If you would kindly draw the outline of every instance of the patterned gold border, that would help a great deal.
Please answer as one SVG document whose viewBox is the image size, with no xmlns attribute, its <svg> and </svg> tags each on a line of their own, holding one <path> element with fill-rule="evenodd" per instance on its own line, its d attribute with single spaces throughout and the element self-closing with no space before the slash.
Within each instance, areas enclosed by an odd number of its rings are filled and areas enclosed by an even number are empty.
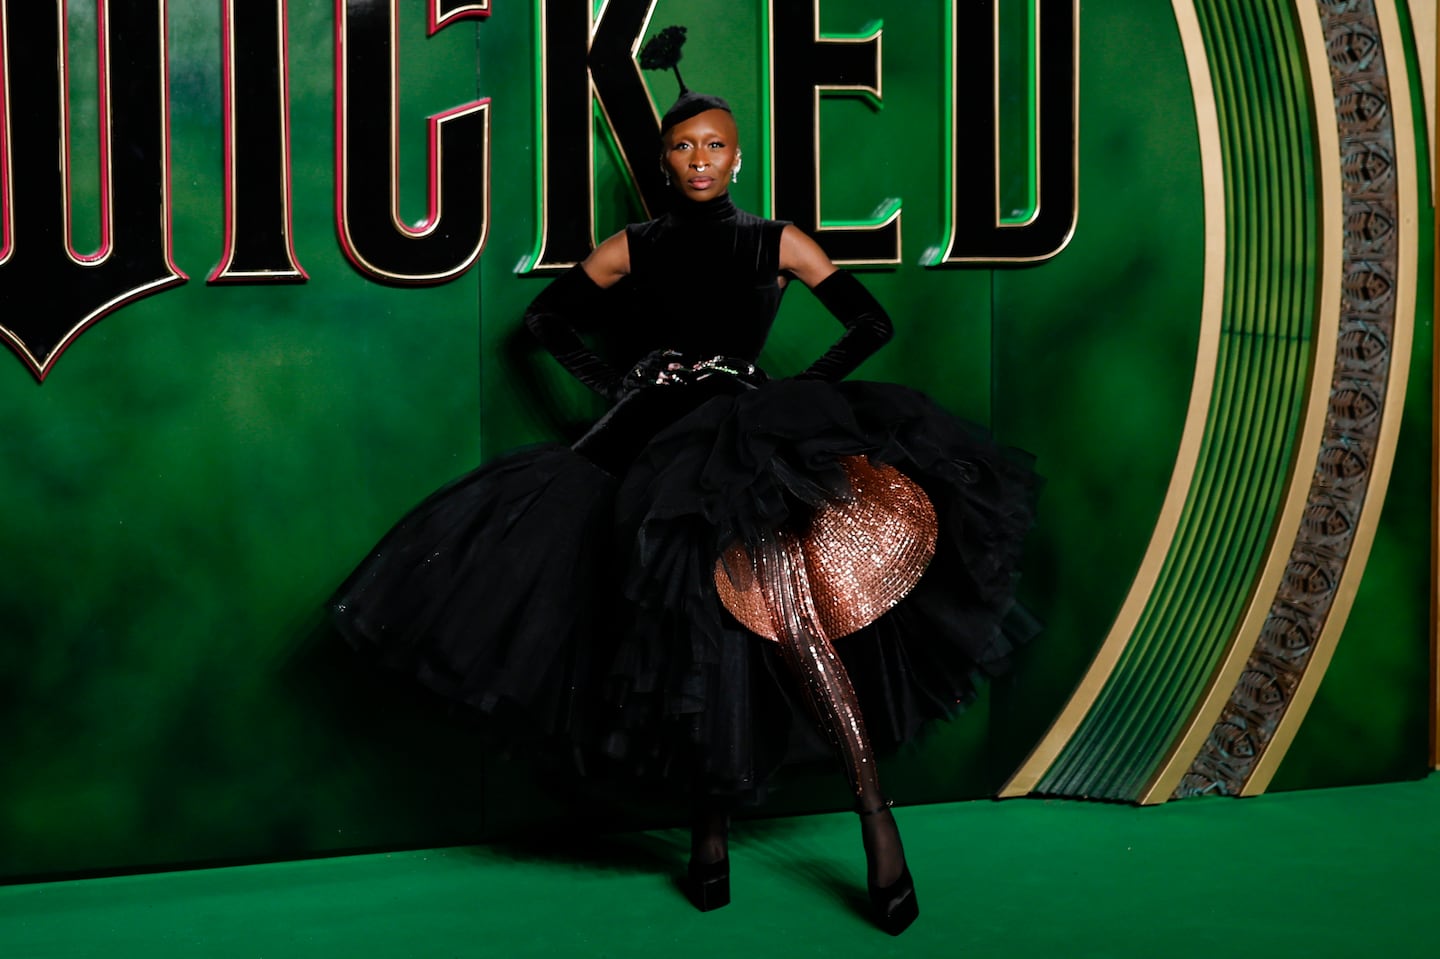
<svg viewBox="0 0 1440 959">
<path fill-rule="evenodd" d="M 1292 470 L 1260 576 L 1255 584 L 1243 618 L 1185 727 L 1139 797 L 1141 804 L 1162 803 L 1172 794 L 1214 728 L 1243 673 L 1264 626 L 1289 563 L 1291 551 L 1307 508 L 1312 476 L 1308 468 L 1321 454 L 1340 324 L 1341 290 L 1344 265 L 1344 211 L 1339 136 L 1324 33 L 1313 0 L 1295 0 L 1294 7 L 1303 41 L 1314 116 L 1320 224 L 1319 284 L 1306 406 L 1295 451 Z"/>
<path fill-rule="evenodd" d="M 1172 0 L 1189 74 L 1199 139 L 1205 216 L 1205 259 L 1200 329 L 1191 393 L 1181 440 L 1166 495 L 1147 549 L 1125 600 L 1095 658 L 1059 716 L 998 794 L 1005 798 L 1030 793 L 1067 744 L 1101 692 L 1125 650 L 1153 590 L 1177 532 L 1183 509 L 1196 471 L 1213 391 L 1221 334 L 1221 324 L 1225 290 L 1226 202 L 1220 126 L 1205 45 L 1193 0 Z"/>
<path fill-rule="evenodd" d="M 1413 336 L 1418 258 L 1418 175 L 1409 80 L 1405 67 L 1403 34 L 1394 0 L 1374 4 L 1384 51 L 1389 51 L 1399 69 L 1389 70 L 1390 115 L 1393 125 L 1399 219 L 1398 253 L 1395 279 L 1395 316 L 1381 425 L 1360 520 L 1330 611 L 1302 679 L 1269 744 L 1256 763 L 1241 795 L 1252 795 L 1264 792 L 1290 745 L 1318 689 L 1353 605 L 1380 519 L 1397 445 L 1405 398 Z"/>
</svg>

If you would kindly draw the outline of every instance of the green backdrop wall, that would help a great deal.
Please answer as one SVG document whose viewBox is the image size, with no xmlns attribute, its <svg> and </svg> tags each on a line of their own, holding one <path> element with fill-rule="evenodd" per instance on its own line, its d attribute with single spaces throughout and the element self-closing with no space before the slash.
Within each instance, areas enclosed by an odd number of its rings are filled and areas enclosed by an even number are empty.
<svg viewBox="0 0 1440 959">
<path fill-rule="evenodd" d="M 207 285 L 225 243 L 220 2 L 168 5 L 175 260 L 190 282 L 119 309 L 77 338 L 41 385 L 19 362 L 0 363 L 0 490 L 0 878 L 478 840 L 582 814 L 565 791 L 536 787 L 522 766 L 492 755 L 463 721 L 356 665 L 327 631 L 320 610 L 329 592 L 408 505 L 491 454 L 562 434 L 594 410 L 517 335 L 520 313 L 546 280 L 516 272 L 537 242 L 537 23 L 532 5 L 495 0 L 490 15 L 426 34 L 426 3 L 399 3 L 401 215 L 412 222 L 426 213 L 424 118 L 481 97 L 491 97 L 491 220 L 484 256 L 457 280 L 430 287 L 383 286 L 360 275 L 344 257 L 335 230 L 335 6 L 327 0 L 291 0 L 288 5 L 295 248 L 309 281 L 290 285 Z M 922 266 L 945 232 L 946 4 L 821 0 L 822 31 L 857 36 L 883 16 L 883 103 L 828 95 L 820 107 L 824 218 L 862 219 L 891 197 L 902 201 L 902 263 L 862 270 L 864 283 L 889 307 L 900 333 L 860 374 L 910 383 L 1036 454 L 1048 481 L 1022 593 L 1048 625 L 1008 676 L 959 719 L 886 767 L 889 791 L 905 803 L 992 796 L 1045 731 L 1104 639 L 1144 554 L 1180 444 L 1199 329 L 1205 237 L 1199 136 L 1182 42 L 1170 4 L 1085 0 L 1079 15 L 1079 217 L 1073 240 L 1057 257 L 1029 265 Z M 1370 563 L 1339 652 L 1274 786 L 1296 788 L 1417 776 L 1425 769 L 1431 299 L 1425 280 L 1398 457 Z M 687 23 L 686 78 L 732 99 L 747 159 L 736 201 L 764 213 L 764 1 L 658 0 L 649 28 Z M 96 3 L 68 2 L 75 246 L 98 244 Z M 839 329 L 803 290 L 789 294 L 763 364 L 781 374 L 805 364 Z M 595 142 L 600 235 L 643 214 L 602 132 Z M 767 810 L 789 812 L 845 806 L 838 776 L 804 769 L 787 776 Z M 9 279 L 0 319 L 44 308 L 47 277 Z M 663 807 L 633 812 L 592 796 L 586 809 L 608 823 L 663 819 Z M 1426 138 L 1417 64 L 1402 3 L 1415 116 L 1396 118 Z M 1428 175 L 1414 208 L 1429 263 Z M 988 5 L 956 2 L 965 42 Z M 1006 82 L 1002 117 L 1023 114 L 1023 85 Z M 55 151 L 55 143 L 13 142 L 12 151 Z M 656 103 L 669 102 L 667 80 L 650 77 Z M 974 148 L 960 103 L 959 148 Z"/>
</svg>

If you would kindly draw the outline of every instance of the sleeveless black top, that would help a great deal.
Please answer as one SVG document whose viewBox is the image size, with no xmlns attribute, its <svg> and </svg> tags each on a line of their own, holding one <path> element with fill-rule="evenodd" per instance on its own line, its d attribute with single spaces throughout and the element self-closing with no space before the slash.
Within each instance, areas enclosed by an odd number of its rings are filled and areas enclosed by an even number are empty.
<svg viewBox="0 0 1440 959">
<path fill-rule="evenodd" d="M 674 208 L 661 217 L 626 227 L 631 273 L 619 288 L 626 300 L 609 332 L 615 355 L 637 358 L 657 349 L 670 349 L 698 359 L 720 355 L 754 361 L 762 349 L 780 304 L 783 288 L 779 282 L 780 239 L 787 222 L 763 219 L 737 208 L 727 194 L 701 204 L 678 197 Z"/>
</svg>

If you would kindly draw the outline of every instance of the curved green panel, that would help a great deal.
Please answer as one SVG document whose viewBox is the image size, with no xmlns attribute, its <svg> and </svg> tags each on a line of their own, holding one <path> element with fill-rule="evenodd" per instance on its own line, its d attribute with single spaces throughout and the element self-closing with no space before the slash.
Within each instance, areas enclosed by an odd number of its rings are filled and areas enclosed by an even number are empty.
<svg viewBox="0 0 1440 959">
<path fill-rule="evenodd" d="M 1433 324 L 1427 320 L 1436 315 L 1434 274 L 1422 265 L 1434 262 L 1435 200 L 1428 171 L 1433 165 L 1416 33 L 1426 30 L 1425 22 L 1409 18 L 1410 3 L 1394 4 L 1406 37 L 1403 51 L 1386 51 L 1388 82 L 1399 82 L 1403 58 L 1412 108 L 1410 116 L 1394 113 L 1395 124 L 1407 123 L 1415 132 L 1418 155 L 1415 211 L 1418 229 L 1416 327 L 1396 458 L 1376 536 L 1355 601 L 1324 678 L 1267 792 L 1423 777 L 1430 768 L 1425 747 L 1431 724 L 1432 692 L 1426 681 L 1431 659 L 1428 591 L 1423 581 L 1430 551 L 1431 524 L 1426 521 L 1434 491 L 1432 476 Z"/>
<path fill-rule="evenodd" d="M 1318 234 L 1310 119 L 1300 108 L 1309 101 L 1301 39 L 1289 4 L 1276 0 L 1241 5 L 1202 0 L 1196 4 L 1216 94 L 1226 191 L 1226 284 L 1214 388 L 1199 460 L 1173 544 L 1132 638 L 1096 703 L 1037 787 L 1041 793 L 1136 799 L 1188 717 L 1245 610 L 1250 590 L 1259 574 L 1288 475 L 1310 361 Z"/>
</svg>

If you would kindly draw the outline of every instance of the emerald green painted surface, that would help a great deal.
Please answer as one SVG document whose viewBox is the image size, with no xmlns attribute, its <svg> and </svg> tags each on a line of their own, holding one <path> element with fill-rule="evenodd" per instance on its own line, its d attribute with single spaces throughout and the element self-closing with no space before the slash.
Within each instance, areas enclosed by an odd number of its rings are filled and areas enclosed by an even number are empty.
<svg viewBox="0 0 1440 959">
<path fill-rule="evenodd" d="M 1225 801 L 1201 800 L 1153 808 L 1040 800 L 946 804 L 897 810 L 920 905 L 920 918 L 897 940 L 872 927 L 863 910 L 864 863 L 853 815 L 841 814 L 741 824 L 732 841 L 732 904 L 710 914 L 694 911 L 675 884 L 687 851 L 682 830 L 420 851 L 190 872 L 0 888 L 0 949 L 16 959 L 89 959 L 101 948 L 116 959 L 189 957 L 295 959 L 334 954 L 396 959 L 419 956 L 858 957 L 1008 956 L 1017 959 L 1127 959 L 1291 956 L 1425 958 L 1434 955 L 1433 928 L 1425 920 L 1439 891 L 1440 826 L 1434 813 L 1440 781 L 1423 781 Z"/>
<path fill-rule="evenodd" d="M 454 283 L 421 290 L 367 283 L 343 259 L 334 235 L 332 2 L 290 0 L 296 251 L 311 280 L 303 286 L 206 287 L 223 245 L 218 4 L 171 3 L 170 28 L 176 258 L 190 283 L 107 316 L 74 343 L 41 387 L 16 360 L 0 356 L 0 485 L 8 507 L 0 516 L 0 877 L 459 843 L 577 813 L 571 797 L 534 785 L 436 707 L 361 670 L 322 628 L 321 603 L 381 533 L 418 499 L 453 476 L 517 444 L 561 436 L 595 411 L 588 398 L 518 337 L 520 311 L 545 280 L 513 273 L 535 244 L 536 106 L 533 5 L 496 0 L 492 17 L 424 37 L 422 4 L 405 0 L 401 25 L 402 215 L 424 214 L 424 117 L 484 95 L 493 98 L 493 207 L 489 243 L 479 266 Z M 827 98 L 822 111 L 825 218 L 863 219 L 889 197 L 903 200 L 903 265 L 861 276 L 893 313 L 900 335 L 861 374 L 911 383 L 1037 454 L 1048 484 L 1022 591 L 1048 628 L 968 713 L 884 767 L 887 790 L 907 802 L 984 795 L 1002 782 L 1049 722 L 1103 638 L 1141 557 L 1165 489 L 1183 421 L 1199 317 L 1202 243 L 1198 150 L 1183 56 L 1169 5 L 1087 0 L 1081 16 L 1081 215 L 1074 242 L 1054 260 L 1029 268 L 927 270 L 918 264 L 944 234 L 943 5 L 821 0 L 823 29 L 852 35 L 883 15 L 885 100 L 879 111 L 856 97 Z M 1405 493 L 1392 498 L 1376 554 L 1386 577 L 1365 582 L 1350 633 L 1315 710 L 1325 729 L 1356 744 L 1339 763 L 1302 737 L 1291 787 L 1380 778 L 1414 767 L 1425 746 L 1412 721 L 1426 678 L 1413 669 L 1426 598 L 1392 573 L 1424 565 L 1425 450 L 1402 450 Z M 651 26 L 691 25 L 686 78 L 707 78 L 736 105 L 747 160 L 736 200 L 760 211 L 761 3 L 661 0 Z M 80 39 L 73 52 L 78 237 L 97 236 L 93 168 L 93 45 Z M 802 289 L 790 291 L 765 365 L 780 375 L 808 363 L 840 330 Z M 789 774 L 768 810 L 807 811 L 846 806 L 842 779 L 829 769 Z M 641 215 L 601 138 L 596 150 L 602 235 Z M 605 800 L 592 812 L 656 824 L 675 811 Z M 1416 381 L 1406 435 L 1425 436 L 1430 417 Z M 558 400 L 558 418 L 538 414 L 526 369 Z M 1404 710 L 1365 709 L 1380 688 Z M 70 12 L 78 37 L 86 30 L 81 3 Z M 658 104 L 672 92 L 652 76 Z"/>
<path fill-rule="evenodd" d="M 234 856 L 265 857 L 387 843 L 424 843 L 477 834 L 476 794 L 449 805 L 431 796 L 456 775 L 427 769 L 456 737 L 405 715 L 355 716 L 367 692 L 312 649 L 322 602 L 346 572 L 405 508 L 478 457 L 475 314 L 479 275 L 430 289 L 386 289 L 363 280 L 341 256 L 334 229 L 332 3 L 307 0 L 290 4 L 296 250 L 311 280 L 303 286 L 207 287 L 204 280 L 224 248 L 218 4 L 170 4 L 175 251 L 189 284 L 108 315 L 73 343 L 42 387 L 10 356 L 0 357 L 0 484 L 7 506 L 0 518 L 0 740 L 0 875 L 129 866 Z M 474 29 L 457 28 L 424 41 L 423 6 L 407 3 L 404 35 L 405 215 L 423 212 L 423 116 L 475 98 Z M 391 725 L 429 746 L 387 744 Z M 72 56 L 93 61 L 94 46 L 76 44 Z M 79 113 L 95 116 L 93 84 Z"/>
<path fill-rule="evenodd" d="M 993 769 L 1001 780 L 1014 770 L 1065 702 L 1120 608 L 1160 510 L 1184 425 L 1198 338 L 1203 277 L 1203 196 L 1194 112 L 1178 30 L 1169 9 L 1148 5 L 1086 4 L 1081 22 L 1080 220 L 1071 246 L 1043 266 L 995 271 L 994 425 L 1001 439 L 1033 450 L 1047 479 L 1040 519 L 1021 592 L 1046 620 L 1047 629 L 1022 655 L 1014 679 L 997 687 Z"/>
</svg>

